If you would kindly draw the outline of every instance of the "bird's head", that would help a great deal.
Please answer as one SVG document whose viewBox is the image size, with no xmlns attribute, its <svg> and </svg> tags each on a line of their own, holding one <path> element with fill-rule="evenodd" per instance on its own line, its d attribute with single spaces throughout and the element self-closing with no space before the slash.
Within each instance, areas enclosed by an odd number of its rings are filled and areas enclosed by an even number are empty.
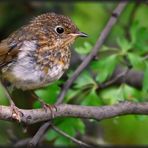
<svg viewBox="0 0 148 148">
<path fill-rule="evenodd" d="M 42 15 L 38 17 L 37 18 L 39 22 L 40 20 L 43 25 L 44 30 L 47 32 L 51 43 L 55 44 L 53 45 L 50 46 L 55 46 L 62 47 L 71 45 L 75 40 L 78 37 L 87 37 L 87 34 L 80 32 L 76 25 L 74 24 L 70 18 L 66 16 L 53 13 L 47 13 Z"/>
</svg>

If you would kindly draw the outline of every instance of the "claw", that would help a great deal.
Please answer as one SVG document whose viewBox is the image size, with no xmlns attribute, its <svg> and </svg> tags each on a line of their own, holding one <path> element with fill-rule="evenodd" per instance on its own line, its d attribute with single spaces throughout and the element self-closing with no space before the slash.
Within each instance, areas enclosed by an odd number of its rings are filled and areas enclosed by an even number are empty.
<svg viewBox="0 0 148 148">
<path fill-rule="evenodd" d="M 11 106 L 12 113 L 12 117 L 13 119 L 18 121 L 20 124 L 21 120 L 21 112 L 19 111 L 19 107 L 18 109 L 13 103 Z"/>
<path fill-rule="evenodd" d="M 46 113 L 48 110 L 49 109 L 51 113 L 51 118 L 54 118 L 54 115 L 53 110 L 55 109 L 57 112 L 57 107 L 54 105 L 50 105 L 42 102 L 42 106 Z"/>
<path fill-rule="evenodd" d="M 49 109 L 51 113 L 51 118 L 54 118 L 54 115 L 53 110 L 54 108 L 56 112 L 57 111 L 57 107 L 54 105 L 47 104 L 41 99 L 32 91 L 31 92 L 32 96 L 36 98 L 40 103 L 42 107 L 45 111 L 46 113 Z"/>
</svg>

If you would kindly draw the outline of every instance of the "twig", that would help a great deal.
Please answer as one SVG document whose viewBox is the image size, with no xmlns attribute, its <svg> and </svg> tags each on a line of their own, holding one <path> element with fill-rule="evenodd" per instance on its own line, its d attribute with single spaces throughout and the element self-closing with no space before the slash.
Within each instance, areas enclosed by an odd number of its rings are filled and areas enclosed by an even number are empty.
<svg viewBox="0 0 148 148">
<path fill-rule="evenodd" d="M 44 123 L 39 129 L 37 132 L 29 142 L 28 145 L 28 147 L 36 147 L 37 145 L 40 141 L 41 137 L 43 137 L 43 136 L 47 130 L 48 128 L 51 124 L 51 123 L 49 120 L 48 122 Z"/>
<path fill-rule="evenodd" d="M 120 73 L 115 77 L 108 81 L 103 84 L 100 84 L 101 89 L 105 88 L 113 84 L 119 79 L 122 77 L 126 77 L 125 76 L 129 71 L 129 69 L 126 70 Z M 126 79 L 125 78 L 125 80 L 126 80 Z"/>
<path fill-rule="evenodd" d="M 126 74 L 126 80 L 123 75 L 123 77 L 119 77 L 117 81 L 116 80 L 116 84 L 120 84 L 119 85 L 123 83 L 125 83 L 138 89 L 141 89 L 142 88 L 142 84 L 144 75 L 143 71 L 138 71 L 131 69 L 130 68 L 130 72 L 129 70 Z M 125 71 L 127 70 L 122 67 L 120 65 L 115 71 L 112 77 L 114 78 L 118 75 L 123 72 L 124 74 L 124 70 Z"/>
<path fill-rule="evenodd" d="M 51 126 L 56 132 L 69 139 L 75 143 L 81 146 L 89 147 L 89 148 L 93 146 L 90 146 L 90 145 L 83 142 L 69 135 L 58 128 L 56 126 L 52 125 Z"/>
<path fill-rule="evenodd" d="M 92 51 L 84 60 L 80 65 L 75 71 L 71 78 L 68 79 L 64 85 L 62 90 L 60 94 L 59 95 L 57 104 L 59 104 L 63 102 L 64 97 L 67 92 L 69 88 L 77 77 L 78 77 L 83 70 L 87 67 L 90 62 L 94 57 L 100 49 L 100 48 L 104 42 L 112 28 L 115 24 L 117 21 L 117 19 L 121 13 L 124 9 L 127 3 L 128 2 L 120 2 L 113 12 L 112 15 L 109 20 L 107 24 L 100 35 L 99 36 L 99 37 L 95 45 L 92 49 Z"/>
<path fill-rule="evenodd" d="M 27 139 L 20 140 L 13 145 L 13 147 L 17 148 L 18 146 L 18 148 L 22 147 L 27 146 L 28 142 L 32 139 L 30 138 L 25 138 Z"/>
</svg>

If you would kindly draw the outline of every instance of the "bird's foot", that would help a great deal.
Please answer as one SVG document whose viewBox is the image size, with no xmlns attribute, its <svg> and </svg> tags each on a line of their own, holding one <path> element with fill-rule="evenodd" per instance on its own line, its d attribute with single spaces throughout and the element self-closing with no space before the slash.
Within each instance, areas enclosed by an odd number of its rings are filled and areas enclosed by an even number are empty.
<svg viewBox="0 0 148 148">
<path fill-rule="evenodd" d="M 17 120 L 15 121 L 21 122 L 21 115 L 22 113 L 19 108 L 16 107 L 15 104 L 11 104 L 12 115 L 12 119 Z"/>
<path fill-rule="evenodd" d="M 49 109 L 51 113 L 51 117 L 54 118 L 54 115 L 53 110 L 57 111 L 57 107 L 55 105 L 51 105 L 46 103 L 43 101 L 39 102 L 41 103 L 42 107 L 45 111 L 46 113 Z"/>
</svg>

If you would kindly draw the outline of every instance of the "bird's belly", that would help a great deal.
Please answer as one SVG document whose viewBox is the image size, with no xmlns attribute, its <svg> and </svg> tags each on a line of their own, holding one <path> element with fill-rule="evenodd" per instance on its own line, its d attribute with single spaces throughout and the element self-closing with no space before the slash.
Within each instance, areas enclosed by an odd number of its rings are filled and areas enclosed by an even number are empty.
<svg viewBox="0 0 148 148">
<path fill-rule="evenodd" d="M 58 64 L 55 65 L 51 68 L 46 69 L 46 72 L 43 70 L 33 62 L 32 62 L 26 57 L 27 58 L 22 61 L 17 61 L 17 63 L 12 66 L 10 66 L 10 68 L 4 72 L 5 78 L 17 88 L 19 88 L 23 90 L 28 90 L 35 89 L 43 87 L 56 80 L 57 80 L 63 75 L 64 71 L 63 65 Z"/>
<path fill-rule="evenodd" d="M 12 77 L 8 79 L 10 80 L 9 81 L 17 88 L 19 88 L 23 90 L 28 90 L 40 88 L 45 86 L 54 81 L 59 79 L 63 74 L 64 73 L 63 69 L 61 65 L 58 65 L 52 69 L 48 70 L 48 72 L 46 75 L 43 71 L 34 69 L 20 69 L 18 66 L 13 69 L 12 73 L 8 74 Z"/>
</svg>

